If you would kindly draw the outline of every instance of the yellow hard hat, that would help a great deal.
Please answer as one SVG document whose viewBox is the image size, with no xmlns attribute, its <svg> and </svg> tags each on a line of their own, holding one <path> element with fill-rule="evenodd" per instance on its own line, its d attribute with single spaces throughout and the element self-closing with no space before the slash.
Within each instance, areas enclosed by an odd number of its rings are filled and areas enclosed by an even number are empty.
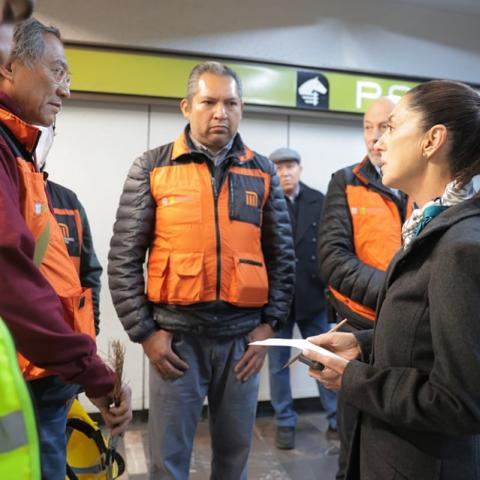
<svg viewBox="0 0 480 480">
<path fill-rule="evenodd" d="M 70 480 L 107 480 L 107 468 L 106 463 L 107 443 L 97 423 L 92 420 L 78 400 L 74 400 L 68 414 L 67 425 L 67 430 L 69 434 L 67 446 L 67 474 L 66 478 Z M 115 451 L 111 478 L 115 479 L 121 475 L 125 469 L 125 464 L 123 459 L 119 453 Z"/>
</svg>

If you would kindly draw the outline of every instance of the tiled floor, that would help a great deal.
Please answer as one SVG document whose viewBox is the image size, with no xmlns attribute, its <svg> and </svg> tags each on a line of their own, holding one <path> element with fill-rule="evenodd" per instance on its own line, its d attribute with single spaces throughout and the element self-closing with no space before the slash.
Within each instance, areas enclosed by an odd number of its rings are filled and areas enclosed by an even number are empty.
<svg viewBox="0 0 480 480">
<path fill-rule="evenodd" d="M 334 480 L 337 466 L 339 441 L 326 437 L 327 423 L 322 413 L 305 413 L 300 415 L 296 435 L 296 448 L 292 450 L 278 450 L 274 445 L 275 425 L 271 416 L 262 416 L 257 419 L 251 453 L 249 459 L 249 480 Z M 126 460 L 127 470 L 120 480 L 144 480 L 148 478 L 146 473 L 148 461 L 148 439 L 145 422 L 135 423 L 124 439 L 124 443 L 119 449 Z M 195 439 L 194 450 L 190 470 L 190 480 L 208 480 L 210 463 L 210 445 L 207 421 L 201 421 Z"/>
</svg>

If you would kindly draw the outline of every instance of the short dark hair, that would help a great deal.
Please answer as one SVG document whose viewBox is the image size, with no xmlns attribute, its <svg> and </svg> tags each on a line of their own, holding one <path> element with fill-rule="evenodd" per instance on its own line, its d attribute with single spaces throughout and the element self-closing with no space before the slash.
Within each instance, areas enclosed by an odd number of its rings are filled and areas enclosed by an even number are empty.
<svg viewBox="0 0 480 480">
<path fill-rule="evenodd" d="M 31 67 L 42 57 L 45 47 L 44 34 L 51 34 L 61 40 L 60 32 L 56 27 L 50 26 L 46 26 L 34 18 L 31 18 L 17 25 L 14 35 L 14 44 L 11 58 L 12 60 L 17 59 L 23 63 Z"/>
<path fill-rule="evenodd" d="M 409 103 L 409 107 L 421 114 L 423 119 L 423 126 L 426 131 L 435 125 L 441 124 L 446 127 L 450 138 L 449 167 L 454 178 L 461 185 L 468 183 L 472 177 L 480 173 L 480 95 L 472 88 L 459 82 L 444 80 L 436 80 L 423 83 L 415 87 L 405 95 Z"/>
<path fill-rule="evenodd" d="M 204 74 L 208 73 L 219 76 L 229 76 L 235 81 L 239 98 L 242 99 L 242 86 L 241 81 L 237 73 L 229 67 L 217 61 L 208 61 L 196 65 L 192 70 L 189 76 L 187 87 L 187 99 L 190 103 L 197 90 L 199 78 Z"/>
</svg>

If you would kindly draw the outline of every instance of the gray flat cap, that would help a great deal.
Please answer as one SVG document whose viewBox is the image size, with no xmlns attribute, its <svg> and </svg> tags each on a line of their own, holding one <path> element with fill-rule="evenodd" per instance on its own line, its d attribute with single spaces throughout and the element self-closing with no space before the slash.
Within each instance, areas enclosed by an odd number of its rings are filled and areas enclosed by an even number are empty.
<svg viewBox="0 0 480 480">
<path fill-rule="evenodd" d="M 296 151 L 289 148 L 283 147 L 277 149 L 271 153 L 269 157 L 272 162 L 276 163 L 284 161 L 294 161 L 300 164 L 301 162 L 301 158 L 300 154 Z"/>
</svg>

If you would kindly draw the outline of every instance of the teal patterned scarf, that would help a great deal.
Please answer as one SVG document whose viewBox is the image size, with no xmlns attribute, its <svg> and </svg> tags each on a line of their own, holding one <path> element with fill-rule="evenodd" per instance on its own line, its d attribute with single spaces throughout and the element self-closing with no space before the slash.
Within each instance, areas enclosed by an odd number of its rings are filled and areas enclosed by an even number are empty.
<svg viewBox="0 0 480 480">
<path fill-rule="evenodd" d="M 473 182 L 471 181 L 462 187 L 458 187 L 456 181 L 452 181 L 447 185 L 443 195 L 427 203 L 421 208 L 414 209 L 411 215 L 404 224 L 402 228 L 403 248 L 406 249 L 432 219 L 451 206 L 458 204 L 473 197 L 476 193 L 473 187 Z"/>
</svg>

